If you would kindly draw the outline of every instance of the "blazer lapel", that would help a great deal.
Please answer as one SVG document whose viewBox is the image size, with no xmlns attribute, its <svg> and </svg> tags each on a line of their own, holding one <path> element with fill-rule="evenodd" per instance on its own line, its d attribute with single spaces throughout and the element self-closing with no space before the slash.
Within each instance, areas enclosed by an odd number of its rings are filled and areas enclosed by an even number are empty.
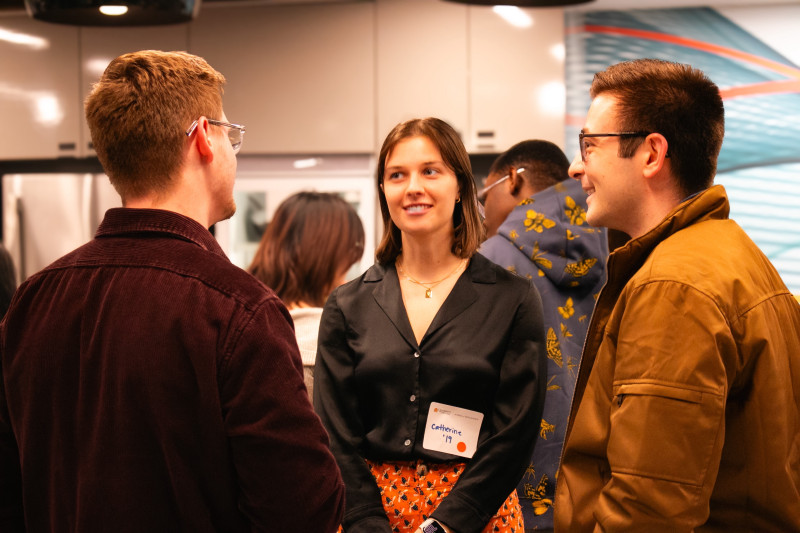
<svg viewBox="0 0 800 533">
<path fill-rule="evenodd" d="M 410 346 L 416 350 L 418 346 L 403 302 L 398 279 L 394 264 L 379 267 L 366 281 L 377 282 L 376 286 L 372 293 L 375 300 L 398 331 Z"/>
<path fill-rule="evenodd" d="M 475 283 L 486 284 L 492 284 L 496 282 L 496 277 L 487 264 L 487 260 L 478 254 L 474 254 L 466 270 L 458 280 L 431 323 L 423 341 L 437 330 L 454 319 L 478 300 L 478 293 L 474 285 Z"/>
</svg>

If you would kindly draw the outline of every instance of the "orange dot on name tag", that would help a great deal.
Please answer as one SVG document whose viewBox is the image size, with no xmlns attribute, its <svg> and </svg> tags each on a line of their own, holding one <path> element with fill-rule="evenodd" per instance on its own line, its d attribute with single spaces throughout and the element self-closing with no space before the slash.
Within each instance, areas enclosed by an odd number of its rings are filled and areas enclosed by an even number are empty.
<svg viewBox="0 0 800 533">
<path fill-rule="evenodd" d="M 465 452 L 466 448 L 466 444 L 463 442 L 458 442 L 457 446 L 457 450 L 462 453 Z"/>
</svg>

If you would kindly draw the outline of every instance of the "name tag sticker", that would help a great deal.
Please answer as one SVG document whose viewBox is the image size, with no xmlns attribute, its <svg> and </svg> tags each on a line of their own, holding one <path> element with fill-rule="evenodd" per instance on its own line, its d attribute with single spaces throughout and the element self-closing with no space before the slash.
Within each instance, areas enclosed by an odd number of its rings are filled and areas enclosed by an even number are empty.
<svg viewBox="0 0 800 533">
<path fill-rule="evenodd" d="M 479 434 L 484 414 L 478 412 L 435 402 L 431 402 L 422 446 L 426 449 L 450 454 L 468 458 L 472 457 L 476 451 Z"/>
</svg>

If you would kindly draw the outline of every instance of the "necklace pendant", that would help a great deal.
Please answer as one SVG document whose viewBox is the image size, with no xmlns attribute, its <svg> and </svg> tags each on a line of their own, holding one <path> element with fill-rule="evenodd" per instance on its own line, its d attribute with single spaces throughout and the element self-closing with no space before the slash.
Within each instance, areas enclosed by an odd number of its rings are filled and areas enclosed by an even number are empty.
<svg viewBox="0 0 800 533">
<path fill-rule="evenodd" d="M 430 288 L 428 288 L 426 289 L 425 298 L 431 298 L 432 296 L 432 289 Z"/>
</svg>

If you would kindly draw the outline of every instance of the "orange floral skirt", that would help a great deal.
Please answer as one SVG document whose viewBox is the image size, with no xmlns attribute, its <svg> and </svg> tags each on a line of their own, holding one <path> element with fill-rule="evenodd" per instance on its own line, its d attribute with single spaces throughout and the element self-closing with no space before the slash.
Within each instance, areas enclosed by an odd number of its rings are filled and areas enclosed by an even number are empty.
<svg viewBox="0 0 800 533">
<path fill-rule="evenodd" d="M 383 505 L 394 533 L 413 533 L 434 511 L 442 500 L 447 496 L 465 468 L 465 463 L 454 462 L 429 464 L 422 461 L 406 462 L 374 462 L 366 460 L 379 488 Z M 516 491 L 514 490 L 481 532 L 486 533 L 524 533 L 522 514 Z"/>
</svg>

